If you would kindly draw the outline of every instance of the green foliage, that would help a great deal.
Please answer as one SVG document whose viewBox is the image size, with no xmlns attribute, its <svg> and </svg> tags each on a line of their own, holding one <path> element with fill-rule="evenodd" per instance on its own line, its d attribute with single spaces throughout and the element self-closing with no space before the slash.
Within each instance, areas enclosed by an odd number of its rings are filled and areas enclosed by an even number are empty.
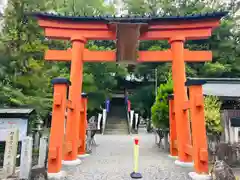
<svg viewBox="0 0 240 180">
<path fill-rule="evenodd" d="M 73 16 L 86 15 L 90 16 L 93 15 L 115 14 L 115 10 L 113 4 L 109 4 L 109 5 L 104 3 L 104 0 L 87 0 L 89 1 L 83 0 L 51 0 L 51 4 L 54 6 L 56 11 L 64 15 L 71 15 Z"/>
<path fill-rule="evenodd" d="M 8 5 L 5 12 L 4 21 L 5 26 L 4 26 L 1 37 L 2 42 L 1 61 L 2 70 L 4 71 L 5 76 L 1 76 L 1 91 L 2 97 L 0 101 L 3 106 L 30 106 L 36 109 L 40 115 L 45 116 L 51 107 L 51 89 L 49 85 L 51 75 L 51 69 L 47 68 L 43 60 L 43 52 L 46 48 L 46 45 L 40 40 L 42 36 L 38 26 L 31 18 L 27 18 L 24 13 L 34 10 L 41 10 L 45 8 L 43 1 L 34 2 L 26 0 L 21 1 L 13 0 L 9 0 Z"/>
<path fill-rule="evenodd" d="M 158 95 L 156 99 L 154 104 L 151 109 L 152 113 L 152 121 L 153 125 L 157 128 L 168 128 L 169 126 L 169 109 L 168 100 L 167 98 L 169 94 L 172 94 L 172 89 L 173 83 L 172 85 L 172 80 L 170 80 L 165 84 L 160 85 L 159 89 L 158 90 Z M 213 96 L 206 96 L 204 99 L 204 103 L 205 117 L 207 132 L 215 135 L 220 133 L 223 129 L 221 125 L 221 116 L 220 111 L 222 102 L 217 97 Z"/>
<path fill-rule="evenodd" d="M 220 112 L 221 104 L 222 104 L 220 100 L 217 97 L 213 96 L 207 96 L 204 98 L 204 102 L 205 118 L 207 130 L 208 133 L 217 134 L 219 134 L 223 129 L 221 125 L 221 116 Z"/>
<path fill-rule="evenodd" d="M 129 100 L 131 101 L 131 105 L 134 110 L 138 112 L 144 118 L 150 117 L 151 114 L 150 109 L 154 102 L 154 86 L 150 85 L 151 86 L 144 86 L 140 88 L 135 90 L 133 94 L 129 96 Z"/>
<path fill-rule="evenodd" d="M 162 83 L 158 89 L 158 93 L 154 104 L 151 109 L 151 112 L 152 122 L 155 128 L 168 128 L 169 126 L 169 110 L 168 95 L 173 93 L 173 82 L 171 78 L 168 78 L 168 79 L 167 83 L 163 84 Z"/>
</svg>

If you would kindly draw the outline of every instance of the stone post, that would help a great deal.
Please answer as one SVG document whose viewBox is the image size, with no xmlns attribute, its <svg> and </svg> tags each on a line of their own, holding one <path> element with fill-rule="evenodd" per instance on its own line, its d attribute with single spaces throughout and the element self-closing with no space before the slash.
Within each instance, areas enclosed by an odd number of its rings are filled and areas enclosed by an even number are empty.
<svg viewBox="0 0 240 180">
<path fill-rule="evenodd" d="M 13 175 L 15 172 L 16 163 L 17 149 L 19 137 L 19 131 L 16 127 L 9 129 L 9 133 L 7 138 L 6 141 L 5 149 L 4 154 L 4 161 L 3 165 L 4 177 L 7 177 Z"/>
<path fill-rule="evenodd" d="M 138 127 L 138 125 L 137 127 L 138 123 L 139 115 L 137 112 L 135 115 L 135 128 L 137 131 Z"/>
<path fill-rule="evenodd" d="M 134 110 L 131 110 L 130 113 L 130 128 L 132 131 L 133 122 L 134 114 Z"/>
<path fill-rule="evenodd" d="M 103 129 L 102 127 L 103 131 L 102 129 L 102 134 L 104 134 L 106 122 L 107 114 L 106 109 L 103 109 Z"/>
<path fill-rule="evenodd" d="M 20 172 L 19 178 L 22 179 L 29 179 L 31 171 L 32 165 L 32 155 L 33 141 L 32 137 L 25 137 L 22 141 L 21 153 L 21 157 Z"/>
<path fill-rule="evenodd" d="M 102 117 L 102 114 L 98 113 L 98 122 L 97 129 L 100 130 L 100 126 Z"/>
<path fill-rule="evenodd" d="M 45 163 L 47 155 L 47 144 L 48 138 L 46 137 L 41 137 L 40 142 L 39 154 L 38 161 L 38 167 L 41 168 L 45 167 Z"/>
</svg>

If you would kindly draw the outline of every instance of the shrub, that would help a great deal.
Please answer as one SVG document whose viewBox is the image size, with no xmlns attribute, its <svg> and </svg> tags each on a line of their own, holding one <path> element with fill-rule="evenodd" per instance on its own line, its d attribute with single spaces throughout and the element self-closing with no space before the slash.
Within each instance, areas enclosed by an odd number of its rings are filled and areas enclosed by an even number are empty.
<svg viewBox="0 0 240 180">
<path fill-rule="evenodd" d="M 217 134 L 221 133 L 223 129 L 221 125 L 221 118 L 220 109 L 222 104 L 218 97 L 212 96 L 206 96 L 204 99 L 205 118 L 206 124 L 207 132 L 211 134 Z"/>
<path fill-rule="evenodd" d="M 169 128 L 169 110 L 168 99 L 168 95 L 173 93 L 173 82 L 171 78 L 169 78 L 167 82 L 168 83 L 163 84 L 162 83 L 158 89 L 158 93 L 154 104 L 151 109 L 152 121 L 154 127 L 159 129 L 162 128 L 162 129 Z"/>
</svg>

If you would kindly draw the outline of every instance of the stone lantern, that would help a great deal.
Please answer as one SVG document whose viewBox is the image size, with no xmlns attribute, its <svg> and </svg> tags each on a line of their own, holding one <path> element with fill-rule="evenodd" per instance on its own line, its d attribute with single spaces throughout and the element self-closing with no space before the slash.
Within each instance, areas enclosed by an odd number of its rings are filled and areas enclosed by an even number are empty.
<svg viewBox="0 0 240 180">
<path fill-rule="evenodd" d="M 34 127 L 32 129 L 33 134 L 34 138 L 34 148 L 37 149 L 39 148 L 39 145 L 40 139 L 42 135 L 44 121 L 43 121 L 38 117 L 36 121 L 34 123 Z"/>
</svg>

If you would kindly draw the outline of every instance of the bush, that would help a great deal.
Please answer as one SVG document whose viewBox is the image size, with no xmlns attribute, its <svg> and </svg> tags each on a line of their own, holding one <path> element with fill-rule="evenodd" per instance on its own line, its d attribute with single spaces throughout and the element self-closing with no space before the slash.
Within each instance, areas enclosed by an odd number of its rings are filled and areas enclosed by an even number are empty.
<svg viewBox="0 0 240 180">
<path fill-rule="evenodd" d="M 173 93 L 173 82 L 171 78 L 170 77 L 166 84 L 161 84 L 159 88 L 158 89 L 158 93 L 154 104 L 151 109 L 152 121 L 153 124 L 155 128 L 159 129 L 162 128 L 162 129 L 169 128 L 169 110 L 168 95 Z"/>
<path fill-rule="evenodd" d="M 218 97 L 212 96 L 206 96 L 204 99 L 205 119 L 206 123 L 207 133 L 218 135 L 219 134 L 223 131 L 223 129 L 221 125 L 221 118 L 220 109 L 222 104 Z"/>
<path fill-rule="evenodd" d="M 173 93 L 173 83 L 171 79 L 169 79 L 166 84 L 162 84 L 158 89 L 158 94 L 154 104 L 151 109 L 152 117 L 152 122 L 155 128 L 160 129 L 164 129 L 169 128 L 169 110 L 168 95 Z M 206 124 L 206 129 L 208 134 L 219 135 L 223 130 L 222 126 L 221 125 L 221 116 L 220 112 L 221 104 L 222 104 L 218 97 L 212 96 L 206 96 L 204 99 L 205 118 Z"/>
</svg>

